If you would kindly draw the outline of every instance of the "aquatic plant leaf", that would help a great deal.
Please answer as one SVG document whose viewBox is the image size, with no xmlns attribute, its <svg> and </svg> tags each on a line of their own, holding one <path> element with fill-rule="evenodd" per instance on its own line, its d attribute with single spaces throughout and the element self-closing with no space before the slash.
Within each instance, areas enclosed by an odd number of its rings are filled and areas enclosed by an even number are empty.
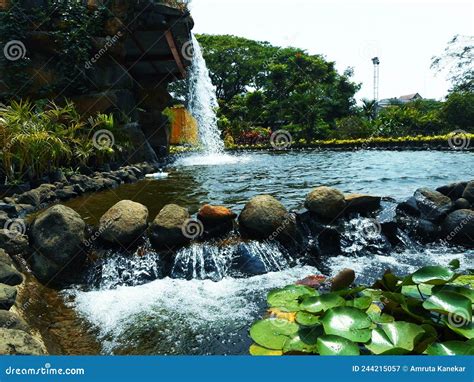
<svg viewBox="0 0 474 382">
<path fill-rule="evenodd" d="M 466 338 L 470 339 L 474 339 L 474 321 L 468 322 L 465 321 L 460 317 L 459 316 L 455 319 L 452 318 L 447 320 L 443 320 L 443 323 L 456 333 Z"/>
<path fill-rule="evenodd" d="M 302 298 L 308 296 L 316 296 L 318 295 L 317 291 L 313 289 L 303 285 L 290 285 L 283 288 L 274 290 L 269 293 L 267 297 L 267 302 L 270 307 L 277 307 L 284 310 L 289 311 L 295 311 L 299 310 L 299 304 Z"/>
<path fill-rule="evenodd" d="M 433 285 L 423 284 L 420 284 L 416 285 L 407 285 L 402 287 L 401 292 L 404 296 L 406 296 L 417 299 L 421 299 L 423 294 L 423 298 L 432 294 L 432 291 Z M 420 294 L 421 291 L 421 296 Z"/>
<path fill-rule="evenodd" d="M 445 284 L 449 282 L 454 279 L 455 273 L 451 269 L 439 266 L 427 266 L 418 270 L 411 275 L 411 280 L 416 284 L 421 284 L 421 283 L 433 285 L 440 285 Z"/>
<path fill-rule="evenodd" d="M 395 355 L 396 354 L 407 354 L 414 350 L 415 345 L 425 332 L 422 327 L 412 323 L 400 321 L 391 323 L 381 324 L 376 328 L 372 330 L 372 334 L 370 342 L 366 344 L 366 348 L 375 354 Z"/>
<path fill-rule="evenodd" d="M 451 261 L 448 265 L 452 270 L 456 270 L 460 268 L 460 261 L 459 259 L 455 259 Z"/>
<path fill-rule="evenodd" d="M 414 349 L 414 353 L 418 354 L 422 354 L 426 349 L 426 348 L 438 339 L 438 334 L 436 330 L 432 325 L 426 324 L 422 324 L 421 326 L 423 329 L 425 333 L 420 337 Z"/>
<path fill-rule="evenodd" d="M 470 287 L 468 288 L 474 289 L 474 275 L 470 274 L 468 275 L 462 275 L 458 276 L 455 280 L 453 280 L 452 284 L 460 285 Z"/>
<path fill-rule="evenodd" d="M 283 311 L 278 308 L 270 308 L 268 311 L 269 316 L 272 318 L 277 318 L 287 320 L 291 322 L 295 322 L 296 313 L 294 312 L 289 312 Z"/>
<path fill-rule="evenodd" d="M 360 355 L 360 350 L 357 344 L 345 338 L 339 336 L 333 335 L 326 335 L 318 337 L 317 342 L 317 350 L 320 355 L 330 355 L 349 356 Z"/>
<path fill-rule="evenodd" d="M 292 353 L 317 353 L 316 341 L 308 341 L 306 337 L 299 335 L 301 334 L 296 334 L 289 338 L 288 338 L 283 347 L 283 351 L 285 354 Z"/>
<path fill-rule="evenodd" d="M 450 341 L 442 343 L 433 343 L 426 349 L 425 354 L 437 356 L 464 355 L 474 355 L 474 346 L 466 342 L 458 341 Z"/>
<path fill-rule="evenodd" d="M 353 307 L 336 307 L 327 311 L 321 320 L 326 334 L 331 335 L 337 335 L 355 342 L 366 342 L 370 340 L 371 334 L 370 328 L 373 325 L 369 317 L 365 312 Z"/>
<path fill-rule="evenodd" d="M 399 282 L 402 280 L 396 276 L 392 273 L 388 271 L 386 272 L 385 272 L 381 279 L 378 280 L 374 283 L 373 288 L 387 291 L 391 291 L 393 292 L 397 290 Z"/>
<path fill-rule="evenodd" d="M 423 307 L 428 310 L 434 311 L 443 314 L 450 314 L 454 320 L 457 316 L 465 320 L 466 323 L 472 321 L 472 307 L 471 300 L 465 296 L 461 295 L 461 294 L 449 291 L 441 291 L 434 294 L 427 300 L 423 303 Z"/>
<path fill-rule="evenodd" d="M 474 304 L 474 290 L 472 289 L 461 286 L 455 285 L 450 285 L 446 284 L 448 285 L 437 286 L 433 287 L 432 291 L 433 293 L 437 293 L 443 291 L 445 291 L 457 293 L 462 295 L 470 299 L 472 304 Z"/>
<path fill-rule="evenodd" d="M 359 297 L 353 300 L 346 301 L 346 306 L 351 306 L 364 311 L 368 309 L 372 303 L 372 298 L 369 296 L 362 296 L 364 297 Z"/>
<path fill-rule="evenodd" d="M 289 337 L 297 333 L 299 326 L 295 323 L 290 322 L 282 319 L 264 319 L 254 323 L 250 329 L 250 336 L 256 344 L 269 349 L 276 350 L 281 350 Z"/>
<path fill-rule="evenodd" d="M 346 301 L 342 297 L 337 294 L 333 293 L 328 293 L 319 296 L 311 297 L 305 297 L 300 305 L 300 309 L 312 313 L 320 313 L 329 309 L 337 306 L 341 306 L 345 305 Z"/>
<path fill-rule="evenodd" d="M 265 348 L 260 346 L 256 344 L 253 344 L 249 347 L 249 351 L 250 355 L 257 356 L 280 356 L 284 353 L 280 350 L 274 350 Z"/>
<path fill-rule="evenodd" d="M 371 320 L 375 323 L 384 323 L 395 322 L 394 317 L 388 314 L 382 312 L 381 308 L 376 304 L 371 304 L 367 310 L 366 311 L 366 312 Z"/>
<path fill-rule="evenodd" d="M 296 322 L 301 325 L 309 327 L 321 325 L 320 318 L 317 316 L 311 313 L 303 311 L 300 311 L 296 313 Z"/>
</svg>

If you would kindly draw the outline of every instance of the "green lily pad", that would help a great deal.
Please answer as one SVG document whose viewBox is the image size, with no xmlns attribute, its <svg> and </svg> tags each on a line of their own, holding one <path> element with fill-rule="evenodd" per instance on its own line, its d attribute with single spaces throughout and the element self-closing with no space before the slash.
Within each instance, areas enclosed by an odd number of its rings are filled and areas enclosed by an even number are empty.
<svg viewBox="0 0 474 382">
<path fill-rule="evenodd" d="M 320 355 L 332 355 L 349 356 L 360 355 L 360 350 L 357 344 L 345 338 L 339 336 L 333 335 L 326 335 L 320 336 L 317 340 L 317 350 Z"/>
<path fill-rule="evenodd" d="M 437 293 L 443 291 L 447 291 L 457 293 L 462 295 L 470 299 L 472 304 L 474 304 L 474 290 L 469 288 L 457 285 L 439 285 L 441 286 L 437 286 L 433 287 L 432 291 L 433 293 Z"/>
<path fill-rule="evenodd" d="M 368 288 L 364 286 L 357 286 L 359 287 L 341 289 L 341 290 L 330 292 L 336 294 L 342 297 L 347 297 L 354 296 L 362 292 Z"/>
<path fill-rule="evenodd" d="M 249 349 L 249 350 L 250 355 L 257 356 L 280 356 L 284 353 L 280 350 L 274 350 L 265 348 L 260 346 L 256 344 L 252 344 Z"/>
<path fill-rule="evenodd" d="M 371 334 L 370 328 L 373 325 L 369 317 L 365 312 L 353 307 L 336 307 L 327 311 L 321 321 L 323 325 L 325 333 L 329 335 L 337 335 L 355 342 L 366 342 L 370 340 Z"/>
<path fill-rule="evenodd" d="M 448 265 L 452 270 L 456 270 L 460 268 L 460 263 L 459 259 L 455 259 L 451 261 Z"/>
<path fill-rule="evenodd" d="M 456 278 L 452 283 L 457 285 L 461 285 L 471 287 L 469 288 L 474 289 L 474 275 L 470 274 L 471 275 L 461 275 Z"/>
<path fill-rule="evenodd" d="M 369 296 L 362 296 L 364 297 L 359 297 L 353 300 L 350 300 L 346 302 L 346 306 L 351 306 L 364 311 L 368 309 L 372 303 L 372 298 Z"/>
<path fill-rule="evenodd" d="M 283 351 L 285 354 L 292 353 L 317 353 L 316 341 L 308 341 L 307 337 L 297 334 L 289 338 L 288 338 L 283 347 Z"/>
<path fill-rule="evenodd" d="M 303 311 L 299 311 L 296 315 L 296 319 L 295 317 L 297 323 L 303 326 L 311 327 L 313 326 L 317 326 L 321 324 L 320 319 L 319 317 L 311 313 Z"/>
<path fill-rule="evenodd" d="M 449 282 L 454 279 L 455 273 L 451 269 L 439 266 L 428 266 L 420 269 L 411 275 L 411 280 L 416 284 L 421 284 L 421 283 L 433 285 L 440 285 L 445 284 Z"/>
<path fill-rule="evenodd" d="M 459 322 L 456 322 L 451 316 L 451 319 L 445 320 L 443 320 L 443 323 L 456 333 L 466 338 L 470 339 L 474 339 L 474 321 L 472 321 L 466 325 L 467 324 L 463 324 L 462 318 Z"/>
<path fill-rule="evenodd" d="M 283 310 L 290 311 L 295 311 L 299 310 L 299 305 L 302 299 L 307 296 L 316 296 L 318 295 L 317 291 L 313 289 L 303 285 L 290 285 L 281 289 L 277 289 L 270 292 L 267 297 L 267 302 L 270 307 L 277 307 Z"/>
<path fill-rule="evenodd" d="M 430 298 L 423 303 L 423 307 L 428 310 L 435 311 L 442 314 L 449 314 L 456 323 L 459 320 L 464 320 L 466 323 L 472 321 L 472 307 L 470 299 L 458 293 L 447 291 L 442 291 L 432 295 Z"/>
<path fill-rule="evenodd" d="M 386 355 L 405 354 L 410 353 L 414 348 L 418 340 L 423 336 L 425 332 L 423 328 L 415 324 L 401 321 L 393 322 L 394 323 L 381 324 L 377 328 L 373 329 L 370 342 L 365 347 L 374 354 L 382 354 Z"/>
<path fill-rule="evenodd" d="M 263 347 L 274 350 L 281 350 L 288 338 L 297 333 L 299 326 L 295 323 L 282 319 L 264 319 L 254 323 L 250 329 L 250 336 L 254 341 L 257 344 Z"/>
<path fill-rule="evenodd" d="M 402 287 L 401 293 L 406 296 L 409 297 L 413 298 L 420 299 L 422 298 L 420 294 L 420 291 L 423 296 L 424 299 L 426 297 L 424 296 L 429 296 L 433 293 L 432 292 L 433 285 L 424 284 L 421 284 L 417 285 L 407 285 Z"/>
<path fill-rule="evenodd" d="M 438 334 L 436 330 L 432 325 L 426 324 L 422 324 L 421 326 L 423 329 L 425 333 L 419 338 L 417 343 L 415 346 L 414 353 L 418 354 L 422 354 L 426 349 L 427 347 L 437 340 L 438 336 Z"/>
<path fill-rule="evenodd" d="M 433 343 L 426 349 L 425 354 L 437 356 L 464 355 L 474 355 L 474 347 L 466 342 L 458 341 L 450 341 L 442 343 Z"/>
<path fill-rule="evenodd" d="M 341 306 L 345 305 L 345 299 L 334 293 L 329 293 L 320 296 L 312 297 L 305 297 L 300 305 L 300 309 L 312 313 L 320 313 L 334 307 Z"/>
<path fill-rule="evenodd" d="M 397 290 L 400 279 L 392 273 L 390 272 L 385 272 L 385 273 L 380 280 L 378 280 L 374 283 L 373 288 L 380 289 L 386 291 L 391 291 L 393 292 Z"/>
<path fill-rule="evenodd" d="M 392 322 L 394 321 L 394 317 L 388 314 L 382 312 L 382 311 L 379 306 L 375 304 L 371 304 L 367 310 L 366 311 L 366 312 L 371 320 L 375 323 L 387 323 Z"/>
</svg>

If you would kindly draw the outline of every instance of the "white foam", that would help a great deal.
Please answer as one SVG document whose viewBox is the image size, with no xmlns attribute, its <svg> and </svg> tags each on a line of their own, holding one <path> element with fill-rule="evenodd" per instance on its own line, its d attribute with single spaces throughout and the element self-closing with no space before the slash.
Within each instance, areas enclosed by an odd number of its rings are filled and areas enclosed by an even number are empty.
<svg viewBox="0 0 474 382">
<path fill-rule="evenodd" d="M 233 155 L 222 153 L 208 153 L 203 154 L 193 154 L 188 156 L 184 156 L 176 160 L 175 165 L 180 166 L 214 166 L 219 165 L 240 164 L 249 162 L 251 160 L 251 156 L 247 155 Z"/>
</svg>

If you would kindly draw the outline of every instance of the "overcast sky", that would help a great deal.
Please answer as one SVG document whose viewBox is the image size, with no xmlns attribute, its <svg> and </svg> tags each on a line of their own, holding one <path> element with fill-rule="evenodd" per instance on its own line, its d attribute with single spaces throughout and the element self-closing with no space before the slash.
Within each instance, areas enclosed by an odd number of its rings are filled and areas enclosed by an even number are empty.
<svg viewBox="0 0 474 382">
<path fill-rule="evenodd" d="M 356 99 L 373 97 L 373 69 L 371 58 L 377 55 L 380 59 L 380 98 L 388 98 L 418 92 L 424 97 L 440 99 L 445 95 L 449 85 L 444 75 L 436 75 L 430 68 L 431 57 L 442 52 L 449 40 L 456 34 L 474 35 L 474 2 L 466 0 L 274 0 L 192 0 L 190 5 L 195 24 L 194 33 L 231 34 L 257 40 L 264 40 L 279 46 L 292 46 L 305 49 L 311 53 L 324 55 L 329 60 L 335 61 L 340 72 L 350 65 L 355 69 L 354 79 L 363 85 Z"/>
</svg>

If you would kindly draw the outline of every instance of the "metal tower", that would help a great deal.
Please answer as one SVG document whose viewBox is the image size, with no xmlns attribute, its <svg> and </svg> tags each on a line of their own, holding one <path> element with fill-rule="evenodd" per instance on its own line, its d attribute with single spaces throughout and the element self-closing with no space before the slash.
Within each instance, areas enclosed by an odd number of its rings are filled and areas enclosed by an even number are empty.
<svg viewBox="0 0 474 382">
<path fill-rule="evenodd" d="M 374 67 L 374 89 L 373 87 L 374 95 L 374 101 L 376 101 L 377 103 L 379 96 L 379 67 L 380 61 L 378 57 L 373 57 L 372 60 Z"/>
</svg>

